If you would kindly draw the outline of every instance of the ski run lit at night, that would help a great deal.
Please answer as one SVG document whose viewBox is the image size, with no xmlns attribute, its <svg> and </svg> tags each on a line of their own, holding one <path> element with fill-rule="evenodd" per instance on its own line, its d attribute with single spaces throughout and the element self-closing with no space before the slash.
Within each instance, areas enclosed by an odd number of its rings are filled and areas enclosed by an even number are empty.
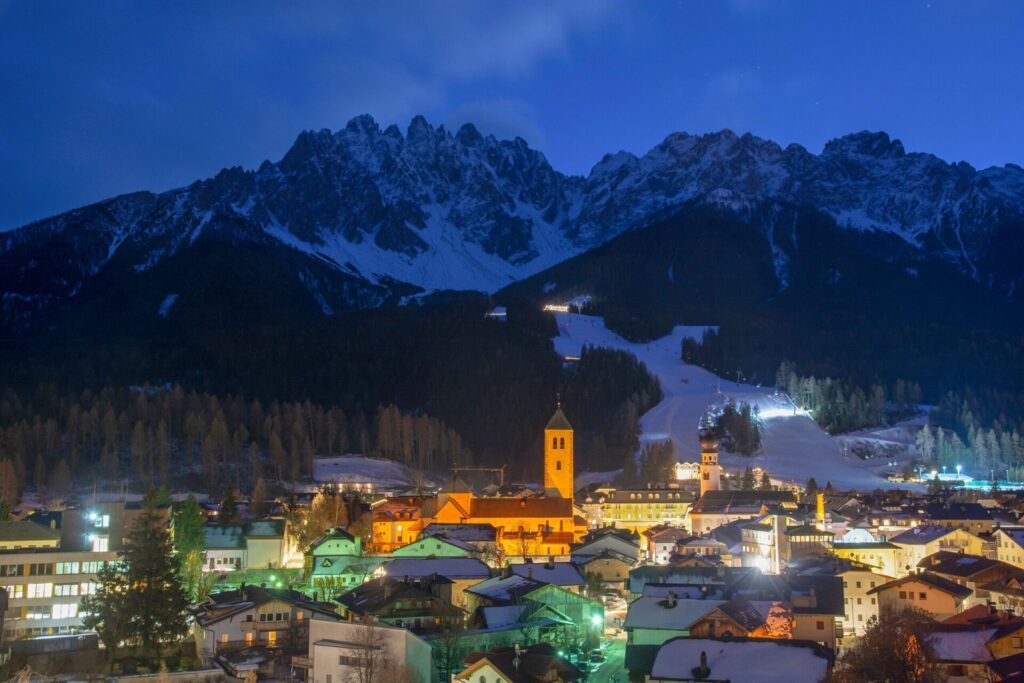
<svg viewBox="0 0 1024 683">
<path fill-rule="evenodd" d="M 1024 3 L 1009 1 L 537 0 L 63 2 L 0 0 L 0 615 L 0 683 L 1024 683 Z"/>
</svg>

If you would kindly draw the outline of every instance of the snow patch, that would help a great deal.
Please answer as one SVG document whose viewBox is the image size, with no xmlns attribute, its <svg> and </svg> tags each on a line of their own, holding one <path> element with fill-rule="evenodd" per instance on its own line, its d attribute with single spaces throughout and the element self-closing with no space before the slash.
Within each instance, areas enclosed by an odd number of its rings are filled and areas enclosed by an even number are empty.
<svg viewBox="0 0 1024 683">
<path fill-rule="evenodd" d="M 177 300 L 179 295 L 177 293 L 173 293 L 166 296 L 161 303 L 158 309 L 158 315 L 161 317 L 167 318 L 172 307 Z"/>
<path fill-rule="evenodd" d="M 642 441 L 672 439 L 680 461 L 699 461 L 698 427 L 706 411 L 731 399 L 738 403 L 746 402 L 759 409 L 763 428 L 762 453 L 752 457 L 721 452 L 719 461 L 729 470 L 741 470 L 747 466 L 766 468 L 774 480 L 804 484 L 811 476 L 823 484 L 829 481 L 838 488 L 858 489 L 891 488 L 897 487 L 880 476 L 887 468 L 886 462 L 860 460 L 854 455 L 844 455 L 839 442 L 819 427 L 807 412 L 797 409 L 789 398 L 773 389 L 724 380 L 709 371 L 681 361 L 681 344 L 684 337 L 701 339 L 708 326 L 676 326 L 670 335 L 647 343 L 629 342 L 606 328 L 601 317 L 559 312 L 556 316 L 559 334 L 553 341 L 556 352 L 562 356 L 578 356 L 585 345 L 624 350 L 634 354 L 660 381 L 664 394 L 663 400 L 641 417 Z"/>
</svg>

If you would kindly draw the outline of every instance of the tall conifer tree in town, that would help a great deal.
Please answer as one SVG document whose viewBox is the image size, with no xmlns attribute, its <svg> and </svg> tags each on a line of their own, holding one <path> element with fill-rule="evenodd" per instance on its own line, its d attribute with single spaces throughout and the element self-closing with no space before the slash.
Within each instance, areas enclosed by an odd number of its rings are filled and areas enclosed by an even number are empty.
<svg viewBox="0 0 1024 683">
<path fill-rule="evenodd" d="M 189 600 L 182 584 L 179 560 L 175 554 L 171 537 L 157 508 L 155 492 L 150 492 L 143 501 L 143 511 L 133 522 L 121 554 L 124 576 L 127 588 L 126 605 L 131 616 L 133 631 L 137 634 L 145 652 L 156 652 L 161 644 L 175 642 L 186 635 Z"/>
</svg>

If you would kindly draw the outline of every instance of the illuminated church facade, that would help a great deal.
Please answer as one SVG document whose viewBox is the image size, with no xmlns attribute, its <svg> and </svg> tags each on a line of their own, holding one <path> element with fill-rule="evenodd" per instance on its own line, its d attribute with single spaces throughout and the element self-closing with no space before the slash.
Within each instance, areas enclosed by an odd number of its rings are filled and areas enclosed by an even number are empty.
<svg viewBox="0 0 1024 683">
<path fill-rule="evenodd" d="M 514 496 L 479 497 L 456 473 L 436 496 L 385 503 L 373 516 L 373 547 L 379 552 L 388 552 L 399 546 L 416 540 L 422 530 L 431 524 L 489 524 L 496 529 L 496 541 L 505 558 L 568 555 L 573 544 L 578 542 L 587 532 L 586 520 L 574 504 L 574 430 L 559 406 L 545 427 L 544 440 L 543 494 L 526 494 Z M 395 515 L 391 510 L 396 504 L 404 508 Z"/>
</svg>

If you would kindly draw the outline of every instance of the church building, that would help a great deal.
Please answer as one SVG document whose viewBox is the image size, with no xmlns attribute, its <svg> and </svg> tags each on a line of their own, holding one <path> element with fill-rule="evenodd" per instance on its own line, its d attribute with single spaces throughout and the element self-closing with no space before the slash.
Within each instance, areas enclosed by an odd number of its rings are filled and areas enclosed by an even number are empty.
<svg viewBox="0 0 1024 683">
<path fill-rule="evenodd" d="M 586 520 L 574 504 L 574 430 L 559 405 L 544 430 L 544 491 L 535 495 L 481 497 L 456 473 L 435 497 L 423 500 L 416 526 L 419 530 L 430 524 L 489 524 L 497 530 L 496 541 L 505 559 L 539 556 L 567 556 L 573 544 L 578 542 L 588 531 Z M 393 522 L 387 517 L 374 515 L 374 538 L 388 538 L 395 536 L 382 526 Z M 378 544 L 377 551 L 391 550 L 383 544 Z M 408 538 L 409 523 L 405 527 L 407 542 L 415 539 Z"/>
</svg>

